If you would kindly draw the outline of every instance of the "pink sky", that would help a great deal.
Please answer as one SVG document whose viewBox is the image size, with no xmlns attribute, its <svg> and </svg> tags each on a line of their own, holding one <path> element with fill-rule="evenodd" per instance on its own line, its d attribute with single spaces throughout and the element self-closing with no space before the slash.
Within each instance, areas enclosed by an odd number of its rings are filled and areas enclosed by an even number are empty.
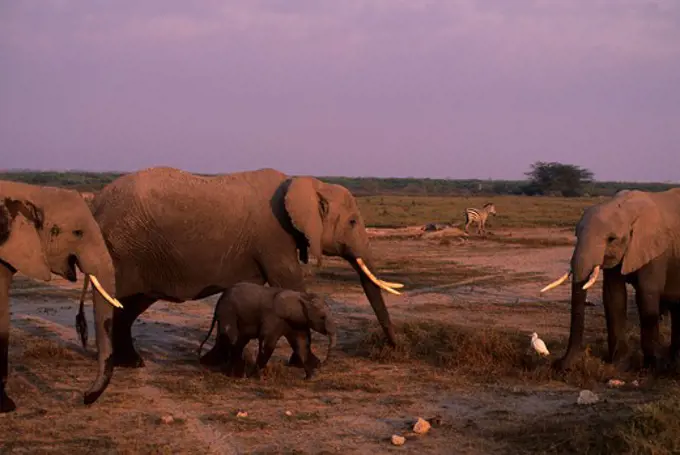
<svg viewBox="0 0 680 455">
<path fill-rule="evenodd" d="M 131 1 L 9 0 L 0 2 L 0 142 L 1 168 L 129 170 L 164 164 L 198 172 L 225 172 L 271 167 L 293 174 L 518 179 L 535 160 L 568 162 L 589 168 L 602 180 L 680 181 L 680 0 L 270 0 L 216 1 L 142 0 Z"/>
</svg>

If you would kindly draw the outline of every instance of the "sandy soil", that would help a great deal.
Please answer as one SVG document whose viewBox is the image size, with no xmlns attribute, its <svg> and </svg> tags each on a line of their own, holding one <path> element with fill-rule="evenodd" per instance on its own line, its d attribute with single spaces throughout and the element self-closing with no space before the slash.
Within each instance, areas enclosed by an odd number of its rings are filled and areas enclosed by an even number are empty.
<svg viewBox="0 0 680 455">
<path fill-rule="evenodd" d="M 5 453 L 315 453 L 463 453 L 521 453 L 515 439 L 501 435 L 531 430 L 536 421 L 586 419 L 593 413 L 574 405 L 580 389 L 562 381 L 503 379 L 493 382 L 462 378 L 427 362 L 378 362 L 358 353 L 357 345 L 378 325 L 352 270 L 341 261 L 330 259 L 319 273 L 310 268 L 309 281 L 312 290 L 331 293 L 341 329 L 337 359 L 322 368 L 314 381 L 302 381 L 303 371 L 282 366 L 290 351 L 283 338 L 271 361 L 267 378 L 235 380 L 199 366 L 196 351 L 209 326 L 216 297 L 179 304 L 158 302 L 142 315 L 133 328 L 136 345 L 146 362 L 144 369 L 117 369 L 108 390 L 95 405 L 84 407 L 81 395 L 95 375 L 91 302 L 87 311 L 91 340 L 87 352 L 79 345 L 74 327 L 79 286 L 57 279 L 48 285 L 17 277 L 13 290 L 9 391 L 19 406 L 18 412 L 0 416 L 0 449 Z M 406 284 L 403 296 L 384 294 L 395 324 L 417 320 L 514 330 L 527 335 L 536 330 L 551 349 L 552 360 L 562 354 L 569 327 L 568 284 L 543 297 L 537 291 L 567 269 L 573 232 L 562 229 L 519 229 L 494 232 L 482 240 L 473 234 L 463 242 L 455 232 L 449 242 L 436 237 L 387 235 L 384 230 L 371 232 L 381 278 Z M 605 338 L 603 310 L 600 304 L 600 280 L 589 295 L 595 306 L 587 308 L 588 338 L 599 343 Z M 406 432 L 417 416 L 440 419 L 427 435 L 408 440 L 404 447 L 391 446 L 390 435 Z M 640 390 L 608 390 L 603 383 L 596 390 L 608 398 L 605 406 L 646 400 Z M 317 333 L 314 348 L 322 358 L 325 340 Z M 159 418 L 172 414 L 174 422 L 166 425 Z M 248 412 L 248 417 L 235 417 L 239 409 Z"/>
</svg>

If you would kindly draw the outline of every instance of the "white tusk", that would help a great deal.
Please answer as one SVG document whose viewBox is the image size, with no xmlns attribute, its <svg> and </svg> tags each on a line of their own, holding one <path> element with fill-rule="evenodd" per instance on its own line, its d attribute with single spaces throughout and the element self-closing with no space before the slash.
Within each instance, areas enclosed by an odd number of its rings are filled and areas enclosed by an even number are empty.
<svg viewBox="0 0 680 455">
<path fill-rule="evenodd" d="M 123 308 L 122 304 L 116 299 L 110 296 L 103 288 L 99 282 L 95 275 L 89 275 L 93 285 L 97 290 L 109 303 L 115 307 L 119 308 Z"/>
<path fill-rule="evenodd" d="M 380 279 L 378 280 L 389 287 L 399 289 L 404 287 L 404 284 L 394 282 L 390 282 Z"/>
<path fill-rule="evenodd" d="M 582 290 L 586 290 L 594 284 L 598 277 L 600 272 L 600 266 L 598 265 L 596 266 L 595 266 L 592 272 L 589 280 L 584 284 Z"/>
<path fill-rule="evenodd" d="M 571 269 L 570 271 L 566 273 L 562 276 L 542 289 L 541 289 L 540 293 L 542 293 L 558 286 L 565 282 L 569 277 L 571 273 Z"/>
<path fill-rule="evenodd" d="M 401 293 L 393 289 L 383 282 L 375 277 L 367 267 L 364 262 L 361 258 L 357 258 L 356 260 L 361 269 L 366 275 L 369 279 L 382 289 L 386 291 L 396 295 L 400 295 Z"/>
</svg>

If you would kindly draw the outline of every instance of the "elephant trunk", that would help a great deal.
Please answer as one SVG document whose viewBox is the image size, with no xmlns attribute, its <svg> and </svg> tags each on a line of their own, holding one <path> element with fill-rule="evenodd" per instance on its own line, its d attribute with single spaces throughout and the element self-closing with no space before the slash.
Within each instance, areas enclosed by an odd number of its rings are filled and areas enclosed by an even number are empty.
<svg viewBox="0 0 680 455">
<path fill-rule="evenodd" d="M 584 282 L 574 279 L 572 282 L 571 311 L 570 332 L 567 351 L 563 358 L 559 360 L 561 369 L 567 369 L 570 367 L 577 355 L 581 353 L 583 349 L 583 342 L 585 315 L 585 306 L 587 291 L 583 289 Z"/>
<path fill-rule="evenodd" d="M 335 332 L 329 332 L 328 337 L 328 342 L 327 355 L 325 361 L 326 363 L 330 358 L 331 360 L 333 349 L 335 348 L 337 341 L 337 336 Z"/>
<path fill-rule="evenodd" d="M 559 360 L 561 369 L 568 369 L 573 362 L 576 356 L 582 352 L 585 318 L 585 306 L 587 294 L 587 290 L 595 281 L 599 275 L 601 259 L 598 260 L 598 249 L 579 239 L 573 254 L 571 262 L 572 287 L 571 294 L 571 310 L 570 333 L 567 351 L 563 358 Z"/>
<path fill-rule="evenodd" d="M 326 330 L 328 337 L 328 345 L 326 358 L 324 362 L 325 364 L 332 356 L 332 352 L 335 347 L 337 343 L 337 332 L 335 324 L 332 320 L 328 319 L 326 325 Z"/>
<path fill-rule="evenodd" d="M 95 331 L 98 354 L 98 371 L 96 379 L 84 395 L 84 404 L 90 404 L 97 400 L 109 384 L 113 373 L 113 355 L 112 338 L 113 306 L 123 307 L 114 297 L 116 292 L 115 271 L 112 260 L 103 238 L 97 229 L 99 240 L 97 248 L 91 248 L 78 255 L 78 264 L 81 270 L 85 275 L 85 287 L 90 280 L 94 286 L 93 299 L 93 306 L 95 322 Z M 81 304 L 80 320 L 84 321 Z M 86 324 L 84 328 L 86 334 Z"/>
<path fill-rule="evenodd" d="M 596 267 L 601 266 L 604 260 L 605 244 L 597 239 L 590 239 L 585 232 L 579 239 L 573 253 L 571 261 L 571 269 L 573 276 L 573 280 L 581 283 L 586 282 L 591 278 Z"/>
<path fill-rule="evenodd" d="M 381 292 L 384 287 L 377 284 L 376 280 L 384 285 L 386 284 L 375 278 L 371 271 L 374 270 L 370 256 L 365 255 L 361 258 L 352 257 L 349 261 L 359 275 L 362 287 L 387 338 L 389 343 L 392 347 L 396 346 L 397 342 L 393 326 Z"/>
</svg>

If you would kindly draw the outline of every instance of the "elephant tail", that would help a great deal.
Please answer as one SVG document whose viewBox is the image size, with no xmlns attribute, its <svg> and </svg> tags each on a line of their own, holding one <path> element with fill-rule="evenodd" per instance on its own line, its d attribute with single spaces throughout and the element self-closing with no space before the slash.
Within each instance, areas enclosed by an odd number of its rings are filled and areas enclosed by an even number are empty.
<svg viewBox="0 0 680 455">
<path fill-rule="evenodd" d="M 210 337 L 214 328 L 217 316 L 217 304 L 213 315 L 213 316 L 210 328 L 208 333 L 200 345 L 197 353 L 199 357 L 200 358 L 203 346 L 205 343 Z"/>
</svg>

